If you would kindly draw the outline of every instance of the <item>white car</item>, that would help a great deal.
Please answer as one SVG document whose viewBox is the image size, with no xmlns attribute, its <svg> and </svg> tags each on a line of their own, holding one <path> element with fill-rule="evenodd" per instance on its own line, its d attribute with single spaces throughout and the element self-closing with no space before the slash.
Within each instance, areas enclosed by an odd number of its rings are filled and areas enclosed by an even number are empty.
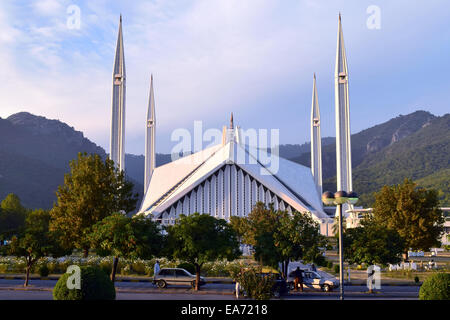
<svg viewBox="0 0 450 320">
<path fill-rule="evenodd" d="M 331 278 L 326 278 L 318 274 L 316 271 L 303 271 L 303 285 L 311 288 L 320 289 L 323 291 L 327 292 L 331 291 L 335 288 L 339 287 L 339 281 L 335 278 L 329 277 Z M 288 281 L 290 289 L 294 290 L 295 270 L 294 270 L 289 273 L 288 277 Z"/>
</svg>

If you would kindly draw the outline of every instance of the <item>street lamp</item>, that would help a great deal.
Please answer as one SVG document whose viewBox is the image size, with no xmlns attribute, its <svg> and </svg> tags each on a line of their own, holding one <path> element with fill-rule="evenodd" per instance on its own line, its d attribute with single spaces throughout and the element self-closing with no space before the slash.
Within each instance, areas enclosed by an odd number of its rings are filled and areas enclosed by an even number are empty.
<svg viewBox="0 0 450 320">
<path fill-rule="evenodd" d="M 343 300 L 344 298 L 344 280 L 343 271 L 343 240 L 342 236 L 343 234 L 342 211 L 342 205 L 346 203 L 354 205 L 358 201 L 358 197 L 355 192 L 351 192 L 339 191 L 334 194 L 328 191 L 323 193 L 322 198 L 323 203 L 328 206 L 333 205 L 337 205 L 338 210 L 339 224 L 339 259 L 340 295 L 340 299 Z"/>
</svg>

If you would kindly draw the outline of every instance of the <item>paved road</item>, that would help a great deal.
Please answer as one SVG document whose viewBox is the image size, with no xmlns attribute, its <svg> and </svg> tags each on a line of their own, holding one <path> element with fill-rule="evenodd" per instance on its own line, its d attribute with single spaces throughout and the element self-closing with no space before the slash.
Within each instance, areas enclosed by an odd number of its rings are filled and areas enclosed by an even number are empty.
<svg viewBox="0 0 450 320">
<path fill-rule="evenodd" d="M 213 300 L 234 299 L 232 293 L 234 289 L 234 285 L 230 284 L 207 284 L 201 288 L 203 292 L 197 294 L 192 292 L 191 288 L 179 286 L 171 286 L 167 289 L 158 289 L 150 283 L 144 282 L 116 282 L 117 293 L 117 299 L 124 300 L 165 300 L 188 299 Z M 51 290 L 57 282 L 54 280 L 31 280 L 29 290 L 23 290 L 23 280 L 14 280 L 0 279 L 0 300 L 43 299 L 52 299 Z M 419 286 L 383 286 L 377 293 L 369 295 L 365 286 L 344 286 L 347 299 L 417 299 L 419 290 Z M 328 293 L 321 292 L 317 290 L 305 289 L 305 292 L 295 292 L 283 298 L 287 300 L 296 299 L 339 299 L 339 290 Z"/>
<path fill-rule="evenodd" d="M 169 294 L 151 293 L 129 293 L 117 292 L 117 300 L 235 300 L 234 295 L 200 294 L 195 294 L 173 293 Z M 51 291 L 12 290 L 0 290 L 0 300 L 52 300 L 52 295 Z M 337 300 L 339 299 L 338 295 L 309 294 L 305 292 L 300 294 L 294 294 L 282 298 L 285 300 Z M 416 300 L 418 297 L 410 297 L 399 294 L 399 296 L 392 295 L 388 297 L 384 297 L 380 294 L 373 294 L 375 295 L 359 296 L 349 295 L 344 299 L 349 300 L 378 300 L 382 299 L 397 300 Z"/>
<path fill-rule="evenodd" d="M 154 289 L 156 290 L 156 286 L 151 283 L 147 282 L 116 282 L 115 284 L 116 288 L 121 289 L 139 290 Z M 233 292 L 235 285 L 231 284 L 209 283 L 201 287 L 203 288 L 201 289 L 210 290 L 224 291 Z M 53 288 L 57 282 L 56 280 L 30 280 L 29 284 L 31 288 Z M 25 280 L 13 279 L 0 279 L 0 289 L 7 287 L 13 287 L 22 288 Z M 169 289 L 176 289 L 182 291 L 191 291 L 190 287 L 184 286 L 168 286 Z"/>
</svg>

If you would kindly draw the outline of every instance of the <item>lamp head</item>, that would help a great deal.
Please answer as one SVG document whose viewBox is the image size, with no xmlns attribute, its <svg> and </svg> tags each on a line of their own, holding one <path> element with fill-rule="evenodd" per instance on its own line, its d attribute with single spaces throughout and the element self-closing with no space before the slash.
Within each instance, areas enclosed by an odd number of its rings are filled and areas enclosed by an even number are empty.
<svg viewBox="0 0 450 320">
<path fill-rule="evenodd" d="M 358 198 L 357 194 L 355 192 L 351 191 L 348 195 L 348 199 L 349 203 L 353 205 L 356 204 L 359 199 Z"/>
<path fill-rule="evenodd" d="M 327 191 L 322 194 L 322 201 L 325 205 L 329 206 L 334 204 L 334 202 L 335 198 L 333 193 L 329 191 Z"/>
<path fill-rule="evenodd" d="M 348 196 L 346 192 L 344 191 L 337 191 L 334 196 L 335 198 L 335 202 L 338 204 L 343 204 L 347 202 L 348 198 Z"/>
</svg>

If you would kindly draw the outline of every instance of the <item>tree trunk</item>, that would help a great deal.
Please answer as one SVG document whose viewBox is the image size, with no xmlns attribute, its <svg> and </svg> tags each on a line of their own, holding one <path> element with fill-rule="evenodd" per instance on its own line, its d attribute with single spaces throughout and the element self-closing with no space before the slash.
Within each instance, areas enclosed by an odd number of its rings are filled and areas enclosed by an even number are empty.
<svg viewBox="0 0 450 320">
<path fill-rule="evenodd" d="M 195 287 L 195 291 L 199 291 L 200 274 L 200 266 L 199 264 L 195 264 L 196 272 L 196 278 Z"/>
<path fill-rule="evenodd" d="M 27 258 L 26 275 L 24 286 L 25 287 L 27 287 L 29 283 L 29 277 L 32 264 L 32 262 L 31 258 Z"/>
<path fill-rule="evenodd" d="M 83 250 L 83 254 L 84 258 L 87 258 L 88 257 L 89 249 L 90 248 L 84 248 Z"/>
<path fill-rule="evenodd" d="M 112 282 L 114 283 L 115 282 L 115 278 L 117 269 L 118 263 L 119 258 L 118 257 L 114 257 L 113 262 L 112 270 L 111 275 L 110 277 Z"/>
<path fill-rule="evenodd" d="M 289 260 L 286 260 L 284 264 L 284 270 L 283 270 L 285 278 L 286 280 L 288 277 L 288 270 Z"/>
</svg>

